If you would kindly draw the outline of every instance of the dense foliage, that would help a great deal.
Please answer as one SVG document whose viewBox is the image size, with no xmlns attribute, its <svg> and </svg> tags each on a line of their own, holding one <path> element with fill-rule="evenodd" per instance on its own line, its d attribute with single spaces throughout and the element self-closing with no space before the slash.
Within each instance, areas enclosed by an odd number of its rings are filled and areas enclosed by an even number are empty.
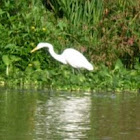
<svg viewBox="0 0 140 140">
<path fill-rule="evenodd" d="M 80 0 L 45 0 L 41 1 L 29 0 L 28 1 L 22 0 L 0 0 L 0 59 L 3 61 L 0 61 L 0 83 L 5 85 L 12 84 L 16 85 L 18 84 L 23 86 L 28 84 L 39 85 L 50 88 L 80 90 L 101 90 L 105 89 L 116 90 L 136 90 L 140 88 L 140 12 L 140 2 L 136 0 Z M 65 66 L 55 60 L 47 53 L 43 50 L 32 54 L 30 52 L 38 43 L 43 41 L 53 43 L 56 52 L 61 53 L 66 47 L 73 47 L 82 52 L 95 66 L 95 70 L 92 72 L 81 70 L 79 73 L 77 70 L 73 71 L 69 66 Z"/>
</svg>

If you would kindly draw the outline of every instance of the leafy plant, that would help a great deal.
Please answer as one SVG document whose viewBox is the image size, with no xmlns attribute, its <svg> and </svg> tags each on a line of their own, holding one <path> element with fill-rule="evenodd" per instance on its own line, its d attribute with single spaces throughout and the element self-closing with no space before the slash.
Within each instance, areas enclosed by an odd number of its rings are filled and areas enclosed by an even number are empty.
<svg viewBox="0 0 140 140">
<path fill-rule="evenodd" d="M 20 60 L 20 58 L 13 55 L 7 56 L 9 55 L 3 55 L 2 58 L 3 61 L 6 66 L 6 75 L 8 76 L 9 75 L 10 65 L 12 68 L 12 64 L 15 62 L 16 62 Z"/>
</svg>

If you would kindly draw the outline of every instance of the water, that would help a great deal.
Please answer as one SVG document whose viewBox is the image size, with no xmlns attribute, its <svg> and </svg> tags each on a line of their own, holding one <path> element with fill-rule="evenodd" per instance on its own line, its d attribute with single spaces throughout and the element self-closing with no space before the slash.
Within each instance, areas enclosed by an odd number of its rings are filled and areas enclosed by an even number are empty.
<svg viewBox="0 0 140 140">
<path fill-rule="evenodd" d="M 17 90 L 7 90 L 1 89 L 0 92 L 0 140 L 140 140 L 140 94 L 124 93 L 119 94 L 109 93 L 94 93 L 90 94 L 86 93 L 78 93 L 56 92 L 49 91 Z"/>
</svg>

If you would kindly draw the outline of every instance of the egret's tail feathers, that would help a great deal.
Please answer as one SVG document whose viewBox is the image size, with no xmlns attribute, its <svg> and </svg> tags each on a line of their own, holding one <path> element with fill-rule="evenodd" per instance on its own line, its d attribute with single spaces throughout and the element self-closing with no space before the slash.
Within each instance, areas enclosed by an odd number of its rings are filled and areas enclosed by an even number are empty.
<svg viewBox="0 0 140 140">
<path fill-rule="evenodd" d="M 94 69 L 93 65 L 89 63 L 86 68 L 87 70 L 92 71 Z"/>
</svg>

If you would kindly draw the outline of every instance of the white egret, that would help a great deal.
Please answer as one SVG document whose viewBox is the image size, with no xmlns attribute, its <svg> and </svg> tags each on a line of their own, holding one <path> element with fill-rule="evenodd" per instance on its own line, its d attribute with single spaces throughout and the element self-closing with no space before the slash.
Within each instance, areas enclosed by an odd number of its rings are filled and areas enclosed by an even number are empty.
<svg viewBox="0 0 140 140">
<path fill-rule="evenodd" d="M 88 70 L 91 71 L 93 70 L 93 67 L 91 63 L 89 62 L 88 61 L 83 54 L 82 54 L 78 51 L 72 48 L 68 48 L 64 50 L 62 54 L 59 54 L 61 55 L 55 53 L 53 47 L 50 43 L 39 43 L 36 48 L 34 48 L 31 52 L 31 53 L 35 51 L 45 47 L 49 49 L 48 50 L 51 56 L 55 59 L 64 64 L 68 64 L 73 67 L 76 68 L 83 68 Z"/>
</svg>

